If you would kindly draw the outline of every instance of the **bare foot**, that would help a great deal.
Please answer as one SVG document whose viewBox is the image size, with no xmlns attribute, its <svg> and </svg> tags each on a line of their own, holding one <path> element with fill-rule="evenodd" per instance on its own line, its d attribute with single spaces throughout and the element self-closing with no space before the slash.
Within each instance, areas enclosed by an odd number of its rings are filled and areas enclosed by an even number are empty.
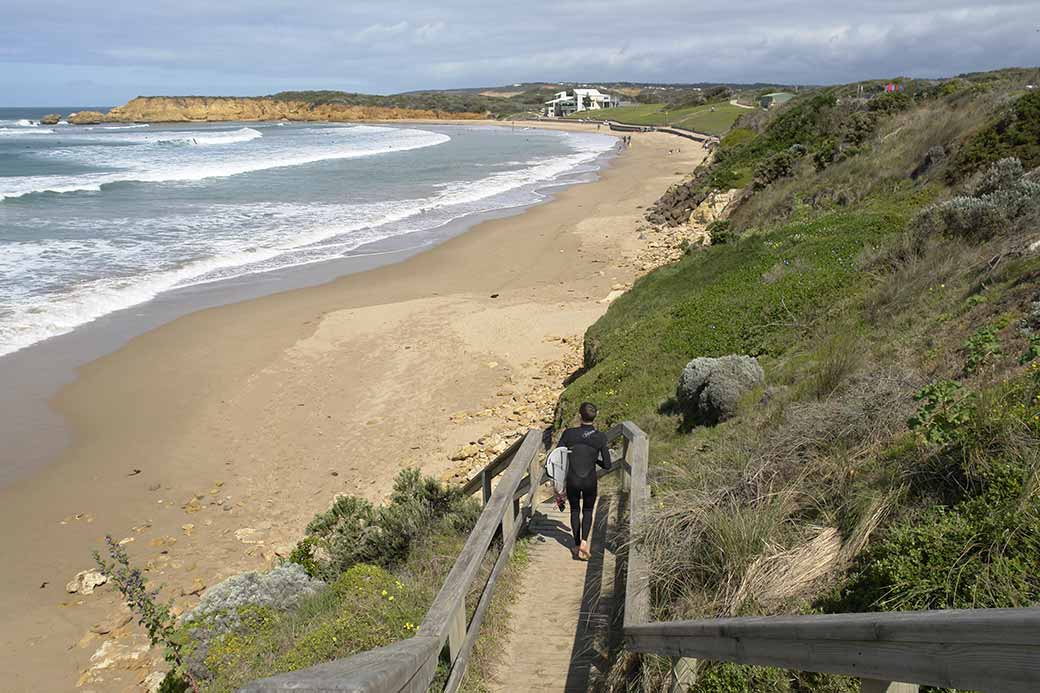
<svg viewBox="0 0 1040 693">
<path fill-rule="evenodd" d="M 587 541 L 582 541 L 578 551 L 579 558 L 582 560 L 588 560 L 590 557 L 590 550 L 589 545 Z"/>
</svg>

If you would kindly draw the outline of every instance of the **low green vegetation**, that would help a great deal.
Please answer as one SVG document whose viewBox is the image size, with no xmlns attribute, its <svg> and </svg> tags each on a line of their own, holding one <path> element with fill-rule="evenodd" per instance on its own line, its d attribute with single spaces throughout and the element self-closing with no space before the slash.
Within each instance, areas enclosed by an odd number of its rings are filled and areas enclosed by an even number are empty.
<svg viewBox="0 0 1040 693">
<path fill-rule="evenodd" d="M 620 107 L 603 111 L 590 112 L 584 111 L 568 116 L 573 119 L 603 117 L 623 124 L 642 125 L 673 126 L 713 135 L 721 135 L 728 131 L 738 117 L 747 112 L 748 109 L 732 105 L 727 102 L 721 102 L 673 109 L 664 104 L 646 104 Z"/>
<path fill-rule="evenodd" d="M 317 514 L 288 561 L 268 572 L 239 574 L 207 590 L 198 606 L 176 623 L 167 607 L 156 601 L 157 592 L 145 590 L 143 575 L 129 565 L 122 548 L 109 541 L 110 564 L 97 557 L 102 570 L 113 577 L 157 645 L 164 647 L 172 668 L 163 685 L 165 693 L 195 689 L 208 692 L 233 691 L 252 680 L 305 667 L 393 643 L 414 635 L 480 512 L 477 503 L 456 489 L 422 476 L 414 468 L 400 472 L 389 500 L 378 508 L 360 497 L 340 496 L 327 511 Z M 476 669 L 466 690 L 480 690 L 481 675 L 493 667 L 493 657 L 478 650 Z M 489 618 L 490 628 L 502 631 L 502 601 Z M 482 570 L 487 575 L 496 557 L 493 551 Z M 466 602 L 472 612 L 479 594 L 473 593 Z"/>
<path fill-rule="evenodd" d="M 487 611 L 468 666 L 460 688 L 463 693 L 487 693 L 490 689 L 487 685 L 506 656 L 503 646 L 511 628 L 510 608 L 519 597 L 523 572 L 529 561 L 528 544 L 526 539 L 521 538 L 516 543 L 509 563 L 499 576 L 491 603 Z"/>
<path fill-rule="evenodd" d="M 650 518 L 635 538 L 650 558 L 654 615 L 659 618 L 1040 605 L 1040 287 L 1040 190 L 1032 154 L 1036 139 L 1006 133 L 1025 129 L 1035 96 L 1022 90 L 1023 74 L 1011 73 L 955 79 L 953 84 L 908 85 L 904 92 L 864 99 L 855 85 L 810 93 L 771 113 L 749 112 L 723 140 L 717 161 L 692 175 L 688 189 L 750 188 L 725 220 L 712 227 L 720 238 L 639 280 L 586 334 L 586 368 L 562 395 L 561 418 L 570 417 L 581 400 L 597 401 L 605 424 L 630 418 L 650 434 L 653 497 Z M 766 384 L 746 392 L 735 417 L 713 426 L 686 427 L 673 401 L 680 372 L 689 359 L 731 354 L 755 355 L 766 371 Z M 852 691 L 853 681 L 840 677 L 711 663 L 702 665 L 695 691 Z M 993 129 L 1004 133 L 978 165 L 978 142 Z M 646 658 L 642 676 L 664 676 L 668 665 Z M 659 204 L 690 204 L 674 193 Z"/>
</svg>

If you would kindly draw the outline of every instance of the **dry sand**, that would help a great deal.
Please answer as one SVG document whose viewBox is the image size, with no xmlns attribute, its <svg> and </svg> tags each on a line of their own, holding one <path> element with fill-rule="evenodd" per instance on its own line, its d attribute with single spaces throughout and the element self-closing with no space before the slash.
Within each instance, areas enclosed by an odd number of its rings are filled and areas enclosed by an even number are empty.
<svg viewBox="0 0 1040 693">
<path fill-rule="evenodd" d="M 234 573 L 264 567 L 300 537 L 307 521 L 342 491 L 380 500 L 402 466 L 419 466 L 428 474 L 449 478 L 467 463 L 449 459 L 460 447 L 496 430 L 503 437 L 551 415 L 551 400 L 574 361 L 580 335 L 607 307 L 606 299 L 638 274 L 643 209 L 700 160 L 704 152 L 694 143 L 663 134 L 635 134 L 633 146 L 618 156 L 595 183 L 576 185 L 517 216 L 488 222 L 406 261 L 308 288 L 193 313 L 132 340 L 118 351 L 85 366 L 52 403 L 73 430 L 74 444 L 43 471 L 0 491 L 0 526 L 4 526 L 4 572 L 0 585 L 0 687 L 9 691 L 139 690 L 162 656 L 148 650 L 141 629 L 121 618 L 119 594 L 108 584 L 89 595 L 66 594 L 65 583 L 93 564 L 90 552 L 101 547 L 105 533 L 124 540 L 131 556 L 181 609 L 191 607 L 201 589 Z"/>
</svg>

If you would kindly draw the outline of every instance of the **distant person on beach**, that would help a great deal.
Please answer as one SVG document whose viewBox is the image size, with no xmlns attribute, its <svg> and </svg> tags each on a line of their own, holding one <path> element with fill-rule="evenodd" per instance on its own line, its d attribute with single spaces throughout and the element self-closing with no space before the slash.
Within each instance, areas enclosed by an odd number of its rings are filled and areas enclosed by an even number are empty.
<svg viewBox="0 0 1040 693">
<path fill-rule="evenodd" d="M 607 470 L 611 469 L 611 457 L 605 434 L 592 425 L 598 413 L 597 407 L 588 401 L 579 406 L 580 425 L 563 431 L 556 447 L 564 447 L 570 449 L 567 461 L 566 490 L 576 559 L 588 561 L 590 554 L 589 538 L 598 490 L 597 464 Z"/>
</svg>

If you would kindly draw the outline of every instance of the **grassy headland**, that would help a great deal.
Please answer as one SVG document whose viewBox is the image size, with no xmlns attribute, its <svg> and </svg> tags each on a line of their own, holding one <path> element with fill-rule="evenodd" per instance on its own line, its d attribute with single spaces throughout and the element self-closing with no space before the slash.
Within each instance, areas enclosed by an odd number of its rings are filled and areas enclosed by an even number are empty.
<svg viewBox="0 0 1040 693">
<path fill-rule="evenodd" d="M 1040 92 L 1023 88 L 1037 80 L 1037 70 L 1010 70 L 924 84 L 907 81 L 904 91 L 886 95 L 873 84 L 819 89 L 774 112 L 748 112 L 723 140 L 716 158 L 663 198 L 650 218 L 679 220 L 712 190 L 744 187 L 727 220 L 711 226 L 715 243 L 640 279 L 586 334 L 586 370 L 565 390 L 560 417 L 569 417 L 582 399 L 596 401 L 607 423 L 630 418 L 650 433 L 653 511 L 637 540 L 651 558 L 654 616 L 667 619 L 707 616 L 1036 605 L 1040 600 L 1040 239 L 1040 173 L 1036 171 Z M 738 416 L 713 427 L 687 426 L 672 401 L 683 365 L 697 356 L 755 355 L 766 370 L 766 385 L 746 394 Z M 696 691 L 854 691 L 846 678 L 710 663 L 702 668 Z"/>
<path fill-rule="evenodd" d="M 603 117 L 623 124 L 642 125 L 675 126 L 713 135 L 721 135 L 728 131 L 735 121 L 748 110 L 725 102 L 677 108 L 660 103 L 623 106 L 608 110 L 591 112 L 585 111 L 573 114 L 568 118 L 575 119 L 594 117 Z"/>
</svg>

